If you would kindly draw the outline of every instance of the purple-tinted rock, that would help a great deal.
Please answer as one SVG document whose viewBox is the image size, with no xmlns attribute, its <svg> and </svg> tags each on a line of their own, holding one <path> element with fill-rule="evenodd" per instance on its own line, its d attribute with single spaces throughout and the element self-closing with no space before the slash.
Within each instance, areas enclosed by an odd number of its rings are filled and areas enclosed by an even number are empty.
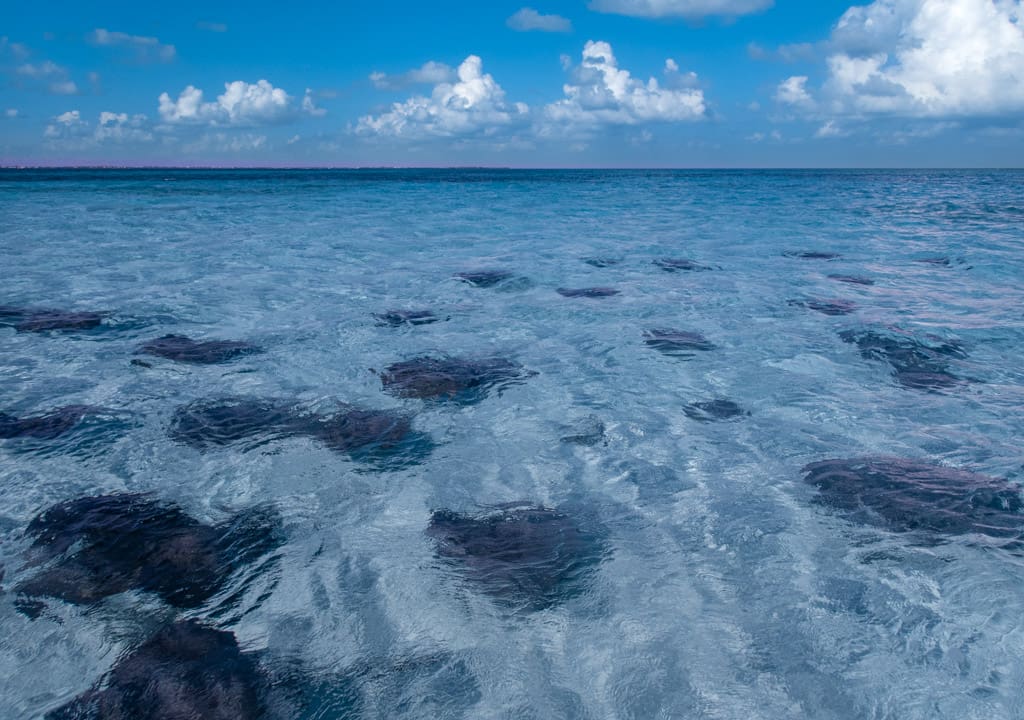
<svg viewBox="0 0 1024 720">
<path fill-rule="evenodd" d="M 275 514 L 264 509 L 241 514 L 222 526 L 203 525 L 172 504 L 158 501 L 147 495 L 116 494 L 81 498 L 55 505 L 31 520 L 25 534 L 33 539 L 30 554 L 33 564 L 47 564 L 44 569 L 15 588 L 22 597 L 55 597 L 74 604 L 88 604 L 131 589 L 153 592 L 175 607 L 196 607 L 212 597 L 236 568 L 281 543 Z"/>
<path fill-rule="evenodd" d="M 54 439 L 66 433 L 74 428 L 87 416 L 102 412 L 101 408 L 85 405 L 68 405 L 41 415 L 19 418 L 0 412 L 0 438 L 8 439 L 15 438 Z"/>
<path fill-rule="evenodd" d="M 183 620 L 164 627 L 145 643 L 125 654 L 99 684 L 63 707 L 48 714 L 46 720 L 268 720 L 268 709 L 265 700 L 267 682 L 256 660 L 241 651 L 233 634 L 206 627 L 193 620 Z"/>
<path fill-rule="evenodd" d="M 936 390 L 955 386 L 965 381 L 952 373 L 947 358 L 965 359 L 968 355 L 957 341 L 927 338 L 927 342 L 897 329 L 880 329 L 846 330 L 839 333 L 841 340 L 858 346 L 861 356 L 867 359 L 884 361 L 890 366 L 896 381 L 905 386 L 913 389 Z"/>
<path fill-rule="evenodd" d="M 19 332 L 69 331 L 94 329 L 102 323 L 103 315 L 95 312 L 70 311 L 36 308 L 24 308 L 8 306 L 0 306 L 0 317 L 4 324 L 11 325 Z"/>
<path fill-rule="evenodd" d="M 464 515 L 448 510 L 434 511 L 426 532 L 436 542 L 438 555 L 459 568 L 471 582 L 499 601 L 518 608 L 541 609 L 557 603 L 581 591 L 586 579 L 600 561 L 604 552 L 600 538 L 593 533 L 585 531 L 570 515 L 559 510 L 526 503 L 512 503 L 499 506 L 481 515 Z"/>
<path fill-rule="evenodd" d="M 525 373 L 520 365 L 501 358 L 473 359 L 423 356 L 388 366 L 381 375 L 382 384 L 385 390 L 397 396 L 409 398 L 450 400 L 469 404 L 481 399 L 494 387 L 501 388 L 524 377 Z"/>
<path fill-rule="evenodd" d="M 959 469 L 931 464 L 921 460 L 887 457 L 863 457 L 859 458 L 828 460 L 807 465 L 803 470 L 806 482 L 818 488 L 817 502 L 863 523 L 875 525 L 899 532 L 917 531 L 950 535 L 978 534 L 1001 539 L 1020 539 L 1024 528 L 1024 506 L 1020 487 L 1007 481 Z"/>
<path fill-rule="evenodd" d="M 145 343 L 138 348 L 135 354 L 144 354 L 161 357 L 181 362 L 197 364 L 216 364 L 230 361 L 242 356 L 259 352 L 260 348 L 248 342 L 219 340 L 196 341 L 184 336 L 170 334 Z"/>
<path fill-rule="evenodd" d="M 619 290 L 608 287 L 590 287 L 586 288 L 558 288 L 557 291 L 561 296 L 572 298 L 601 298 L 614 296 L 620 294 Z"/>
</svg>

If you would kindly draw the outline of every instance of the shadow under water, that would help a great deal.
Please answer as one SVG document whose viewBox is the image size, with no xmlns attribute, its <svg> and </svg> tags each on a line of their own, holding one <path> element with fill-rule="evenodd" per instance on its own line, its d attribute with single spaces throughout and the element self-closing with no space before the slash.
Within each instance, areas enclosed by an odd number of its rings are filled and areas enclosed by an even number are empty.
<svg viewBox="0 0 1024 720">
<path fill-rule="evenodd" d="M 42 610 L 35 597 L 57 598 L 73 604 L 89 604 L 129 590 L 152 591 L 173 607 L 188 608 L 199 606 L 220 591 L 231 574 L 277 548 L 284 541 L 277 513 L 265 506 L 242 512 L 218 526 L 204 525 L 173 504 L 138 494 L 116 494 L 81 498 L 61 503 L 39 514 L 28 524 L 26 535 L 34 540 L 28 552 L 28 565 L 44 568 L 15 588 L 22 610 L 31 616 Z"/>
<path fill-rule="evenodd" d="M 803 468 L 806 483 L 817 486 L 819 493 L 815 501 L 853 520 L 899 532 L 919 532 L 932 536 L 955 535 L 981 535 L 1019 548 L 1024 532 L 1024 503 L 1020 487 L 1008 481 L 958 469 L 931 464 L 920 460 L 888 457 L 865 457 L 827 460 L 810 464 Z"/>
<path fill-rule="evenodd" d="M 606 553 L 603 540 L 598 534 L 584 529 L 572 516 L 559 510 L 526 503 L 510 503 L 497 506 L 480 515 L 463 515 L 450 510 L 440 510 L 433 513 L 426 533 L 436 542 L 438 556 L 459 569 L 474 584 L 497 601 L 514 609 L 540 610 L 559 603 L 580 593 Z"/>
</svg>

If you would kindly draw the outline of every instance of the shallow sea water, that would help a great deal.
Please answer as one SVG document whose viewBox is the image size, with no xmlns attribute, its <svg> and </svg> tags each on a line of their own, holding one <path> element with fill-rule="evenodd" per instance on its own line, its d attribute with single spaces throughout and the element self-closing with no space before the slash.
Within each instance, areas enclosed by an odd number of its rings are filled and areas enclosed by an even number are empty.
<svg viewBox="0 0 1024 720">
<path fill-rule="evenodd" d="M 0 718 L 38 718 L 83 692 L 164 621 L 183 615 L 234 633 L 243 649 L 302 677 L 315 694 L 360 697 L 348 710 L 323 709 L 310 717 L 451 718 L 690 718 L 979 719 L 1024 717 L 1024 554 L 969 535 L 932 540 L 856 523 L 819 505 L 800 468 L 822 459 L 880 455 L 915 458 L 1020 482 L 1024 479 L 1024 172 L 184 171 L 0 171 L 1 305 L 107 311 L 103 327 L 78 333 L 33 333 L 0 326 L 1 411 L 22 417 L 67 404 L 100 405 L 113 417 L 53 440 L 0 440 Z M 261 504 L 278 508 L 286 537 L 273 562 L 244 572 L 207 604 L 182 614 L 143 593 L 125 593 L 88 607 L 50 601 L 38 619 L 19 612 L 11 587 L 27 576 L 25 527 L 42 509 L 79 496 L 150 491 L 209 524 Z M 603 533 L 606 555 L 582 589 L 547 607 L 515 611 L 442 562 L 426 529 L 434 510 L 474 513 L 509 501 L 558 507 Z M 391 465 L 360 462 L 302 436 L 201 452 L 168 437 L 173 410 L 186 402 L 229 395 L 287 398 L 326 413 L 341 403 L 406 412 L 435 445 L 419 462 Z M 379 374 L 387 365 L 428 353 L 511 359 L 531 374 L 466 405 L 405 399 L 383 392 Z M 961 343 L 967 355 L 949 362 L 962 383 L 930 391 L 900 385 L 885 362 L 865 359 L 839 331 L 889 327 Z M 149 367 L 130 363 L 138 344 L 169 333 L 257 343 L 265 352 L 206 367 L 146 357 Z M 715 348 L 673 357 L 646 345 L 644 332 L 660 327 L 702 333 Z M 750 414 L 702 423 L 682 411 L 688 403 L 729 398 Z M 426 325 L 382 326 L 375 312 L 430 309 L 445 320 Z M 453 274 L 505 269 L 515 276 L 493 288 L 472 287 Z M 811 298 L 851 301 L 853 313 L 831 316 L 789 302 Z M 614 297 L 563 297 L 556 288 L 615 287 Z M 712 270 L 667 272 L 653 262 L 686 257 Z M 560 441 L 596 421 L 605 436 L 589 444 Z M 835 281 L 829 274 L 871 278 L 873 286 Z M 835 260 L 794 257 L 785 253 L 837 253 Z"/>
</svg>

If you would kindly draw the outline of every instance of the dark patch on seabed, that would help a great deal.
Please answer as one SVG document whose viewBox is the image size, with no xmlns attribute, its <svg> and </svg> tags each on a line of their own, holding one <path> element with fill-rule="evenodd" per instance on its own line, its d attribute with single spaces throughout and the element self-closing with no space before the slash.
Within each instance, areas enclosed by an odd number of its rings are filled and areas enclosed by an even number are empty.
<svg viewBox="0 0 1024 720">
<path fill-rule="evenodd" d="M 284 542 L 275 511 L 263 507 L 238 514 L 221 525 L 211 526 L 195 520 L 175 505 L 138 494 L 117 494 L 79 498 L 55 505 L 32 519 L 25 532 L 33 540 L 27 556 L 29 567 L 44 566 L 36 574 L 16 587 L 23 611 L 36 615 L 42 606 L 32 598 L 49 597 L 75 604 L 89 604 L 132 589 L 153 592 L 172 606 L 186 608 L 199 606 L 218 592 L 232 573 Z"/>
<path fill-rule="evenodd" d="M 690 259 L 672 258 L 661 258 L 653 260 L 653 264 L 668 272 L 687 271 L 707 271 L 719 268 L 699 263 Z"/>
<path fill-rule="evenodd" d="M 233 397 L 201 400 L 179 407 L 172 418 L 170 434 L 173 439 L 201 450 L 236 444 L 255 446 L 280 439 L 303 436 L 317 440 L 332 450 L 347 454 L 354 459 L 388 462 L 402 460 L 414 461 L 430 451 L 431 444 L 426 436 L 413 430 L 411 417 L 393 411 L 367 409 L 344 405 L 337 412 L 327 415 L 306 411 L 297 403 L 278 399 Z"/>
<path fill-rule="evenodd" d="M 170 334 L 145 343 L 136 350 L 136 354 L 144 354 L 192 364 L 215 364 L 224 363 L 243 356 L 261 352 L 261 348 L 248 342 L 219 340 L 197 341 L 184 336 Z"/>
<path fill-rule="evenodd" d="M 67 405 L 40 415 L 19 418 L 0 412 L 0 438 L 6 439 L 21 438 L 30 438 L 44 440 L 55 439 L 74 429 L 88 416 L 104 414 L 106 409 L 87 405 Z"/>
<path fill-rule="evenodd" d="M 557 292 L 561 295 L 568 298 L 601 298 L 614 296 L 620 294 L 619 290 L 608 287 L 590 287 L 586 288 L 558 288 Z"/>
<path fill-rule="evenodd" d="M 102 324 L 104 315 L 96 312 L 59 310 L 55 309 L 31 308 L 25 308 L 9 306 L 0 306 L 0 324 L 11 326 L 18 332 L 30 332 L 63 331 L 69 332 L 95 329 Z"/>
<path fill-rule="evenodd" d="M 899 532 L 917 532 L 930 537 L 958 535 L 984 536 L 996 544 L 1009 545 L 1020 551 L 1024 528 L 1024 503 L 1019 486 L 1008 481 L 964 470 L 932 464 L 921 460 L 890 457 L 862 457 L 858 458 L 827 460 L 810 464 L 803 468 L 806 482 L 817 487 L 819 491 L 815 501 L 855 521 Z"/>
<path fill-rule="evenodd" d="M 857 346 L 863 359 L 884 361 L 891 367 L 894 379 L 906 388 L 934 391 L 952 388 L 963 383 L 965 379 L 955 375 L 950 367 L 949 359 L 966 359 L 967 353 L 958 341 L 929 336 L 920 338 L 898 328 L 843 330 L 838 334 L 843 341 Z"/>
<path fill-rule="evenodd" d="M 528 503 L 511 503 L 495 507 L 479 515 L 467 515 L 448 510 L 434 511 L 426 533 L 436 541 L 438 556 L 458 568 L 474 585 L 499 602 L 514 609 L 539 610 L 564 601 L 585 590 L 587 581 L 605 554 L 604 542 L 599 533 L 586 529 L 567 512 Z"/>
<path fill-rule="evenodd" d="M 687 417 L 700 422 L 709 422 L 727 420 L 745 416 L 751 414 L 733 401 L 725 399 L 714 399 L 706 401 L 697 401 L 684 406 L 683 410 Z"/>
<path fill-rule="evenodd" d="M 521 365 L 503 358 L 470 359 L 441 356 L 423 356 L 389 365 L 381 374 L 381 382 L 386 391 L 399 397 L 425 399 L 445 400 L 463 404 L 471 404 L 483 399 L 493 389 L 501 389 L 530 375 Z"/>
<path fill-rule="evenodd" d="M 415 326 L 434 323 L 446 318 L 438 317 L 435 313 L 430 310 L 390 310 L 383 313 L 373 315 L 378 321 L 378 325 L 384 326 L 399 327 L 407 325 Z"/>
</svg>

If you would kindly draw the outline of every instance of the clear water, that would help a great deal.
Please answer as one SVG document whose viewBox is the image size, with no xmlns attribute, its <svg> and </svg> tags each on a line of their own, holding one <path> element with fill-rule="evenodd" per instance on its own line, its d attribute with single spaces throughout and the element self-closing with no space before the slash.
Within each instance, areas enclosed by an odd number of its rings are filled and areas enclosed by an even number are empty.
<svg viewBox="0 0 1024 720">
<path fill-rule="evenodd" d="M 211 523 L 259 503 L 278 506 L 287 537 L 277 564 L 249 574 L 241 592 L 185 614 L 234 632 L 243 648 L 316 681 L 323 691 L 356 677 L 364 716 L 398 718 L 1024 718 L 1024 559 L 969 536 L 931 543 L 851 521 L 821 508 L 799 471 L 809 461 L 869 455 L 921 458 L 1019 482 L 1024 475 L 1024 172 L 828 172 L 162 171 L 5 171 L 0 176 L 1 304 L 110 312 L 100 331 L 33 334 L 0 327 L 1 410 L 21 416 L 72 403 L 103 406 L 118 419 L 50 441 L 0 440 L 0 556 L 7 593 L 0 596 L 0 718 L 37 718 L 87 689 L 174 610 L 139 592 L 85 607 L 55 602 L 35 621 L 18 612 L 10 588 L 24 576 L 25 526 L 37 512 L 59 501 L 106 492 L 151 491 Z M 468 512 L 515 500 L 571 508 L 603 528 L 610 552 L 583 591 L 544 609 L 514 613 L 440 561 L 426 529 L 432 509 Z M 180 404 L 223 395 L 285 397 L 327 410 L 336 402 L 405 410 L 437 446 L 420 464 L 384 468 L 358 462 L 303 437 L 202 453 L 168 439 L 168 423 Z M 426 352 L 511 358 L 537 374 L 473 405 L 426 403 L 385 394 L 375 370 Z M 900 386 L 884 362 L 865 360 L 839 330 L 889 327 L 960 341 L 969 355 L 954 365 L 967 382 L 935 393 Z M 169 333 L 256 342 L 267 351 L 218 366 L 190 366 L 153 358 L 149 368 L 129 363 L 138 343 Z M 652 327 L 699 332 L 717 347 L 686 359 L 658 353 L 643 342 Z M 751 414 L 725 422 L 698 422 L 682 413 L 684 404 L 715 398 L 732 399 Z M 448 320 L 423 326 L 381 327 L 373 312 L 430 308 Z M 451 278 L 455 272 L 504 268 L 523 279 L 485 290 Z M 589 415 L 605 423 L 605 440 L 590 445 L 559 442 Z M 809 297 L 852 300 L 854 313 L 832 317 L 788 302 Z M 721 269 L 670 273 L 652 264 L 663 257 L 692 259 Z M 614 286 L 616 297 L 566 298 L 556 287 Z M 835 260 L 786 257 L 786 250 L 841 253 Z M 870 277 L 874 286 L 836 282 L 829 273 Z M 582 261 L 594 256 L 622 261 L 599 269 Z"/>
</svg>

